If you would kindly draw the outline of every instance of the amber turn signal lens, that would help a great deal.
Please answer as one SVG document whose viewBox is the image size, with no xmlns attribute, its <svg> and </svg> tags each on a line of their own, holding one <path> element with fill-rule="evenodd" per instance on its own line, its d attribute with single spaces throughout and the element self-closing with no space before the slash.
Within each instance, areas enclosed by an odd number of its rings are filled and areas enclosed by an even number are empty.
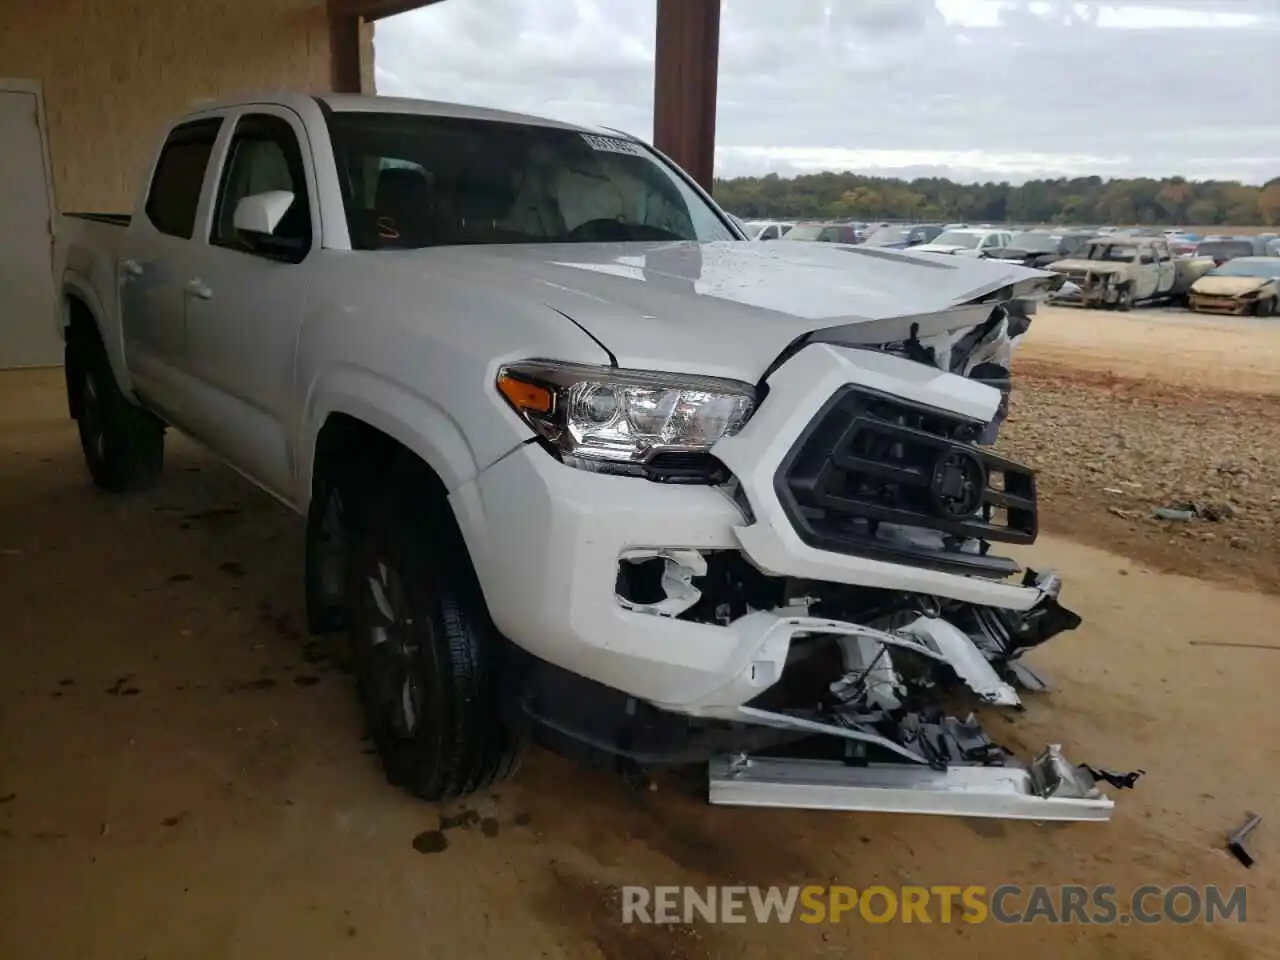
<svg viewBox="0 0 1280 960">
<path fill-rule="evenodd" d="M 497 387 L 504 396 L 517 410 L 540 414 L 546 414 L 552 411 L 554 398 L 553 393 L 547 388 L 514 378 L 508 374 L 498 376 Z"/>
</svg>

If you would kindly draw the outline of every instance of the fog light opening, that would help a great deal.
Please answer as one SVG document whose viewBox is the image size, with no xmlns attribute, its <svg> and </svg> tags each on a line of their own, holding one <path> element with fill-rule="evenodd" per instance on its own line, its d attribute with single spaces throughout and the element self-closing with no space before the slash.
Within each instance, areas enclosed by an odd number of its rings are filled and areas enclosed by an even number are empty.
<svg viewBox="0 0 1280 960">
<path fill-rule="evenodd" d="M 620 557 L 615 589 L 618 604 L 635 612 L 676 618 L 697 604 L 703 595 L 692 583 L 694 578 L 705 576 L 707 572 L 706 558 L 696 550 L 682 550 L 637 549 L 626 552 Z"/>
</svg>

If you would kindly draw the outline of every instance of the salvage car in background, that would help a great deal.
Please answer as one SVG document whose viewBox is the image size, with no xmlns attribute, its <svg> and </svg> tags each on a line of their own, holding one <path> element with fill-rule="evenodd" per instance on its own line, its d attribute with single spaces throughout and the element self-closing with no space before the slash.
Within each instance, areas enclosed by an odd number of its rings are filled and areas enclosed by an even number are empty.
<svg viewBox="0 0 1280 960">
<path fill-rule="evenodd" d="M 880 227 L 870 233 L 865 242 L 869 246 L 893 249 L 904 249 L 918 246 L 933 241 L 944 229 L 938 224 L 915 224 L 913 225 L 892 225 Z"/>
<path fill-rule="evenodd" d="M 962 227 L 943 231 L 931 241 L 913 248 L 914 252 L 923 252 L 955 255 L 965 257 L 981 258 L 989 256 L 993 250 L 1007 247 L 1013 235 L 1011 231 L 996 229 Z"/>
<path fill-rule="evenodd" d="M 1007 247 L 994 249 L 988 255 L 994 259 L 1020 263 L 1026 267 L 1043 268 L 1059 260 L 1076 256 L 1095 235 L 1089 232 L 1071 231 L 1052 232 L 1045 230 L 1031 230 L 1014 234 Z"/>
<path fill-rule="evenodd" d="M 1280 313 L 1280 257 L 1238 257 L 1214 267 L 1192 285 L 1189 297 L 1190 307 L 1194 312 L 1236 315 L 1275 316 Z"/>
<path fill-rule="evenodd" d="M 859 243 L 861 238 L 856 227 L 850 224 L 824 223 L 802 223 L 792 227 L 780 239 L 791 241 L 855 244 Z"/>
<path fill-rule="evenodd" d="M 1266 240 L 1258 237 L 1250 236 L 1220 237 L 1216 236 L 1205 239 L 1196 245 L 1195 257 L 1206 257 L 1211 259 L 1216 267 L 1238 257 L 1247 257 L 1266 256 L 1270 253 Z"/>
<path fill-rule="evenodd" d="M 1138 303 L 1162 300 L 1184 300 L 1193 283 L 1213 267 L 1213 260 L 1206 258 L 1177 258 L 1164 237 L 1113 234 L 1093 239 L 1079 255 L 1050 264 L 1047 269 L 1066 277 L 1067 283 L 1049 296 L 1052 303 L 1126 311 Z"/>
<path fill-rule="evenodd" d="M 750 239 L 758 241 L 776 240 L 782 238 L 794 227 L 794 223 L 789 222 L 766 220 L 750 220 L 741 222 L 744 231 Z"/>
</svg>

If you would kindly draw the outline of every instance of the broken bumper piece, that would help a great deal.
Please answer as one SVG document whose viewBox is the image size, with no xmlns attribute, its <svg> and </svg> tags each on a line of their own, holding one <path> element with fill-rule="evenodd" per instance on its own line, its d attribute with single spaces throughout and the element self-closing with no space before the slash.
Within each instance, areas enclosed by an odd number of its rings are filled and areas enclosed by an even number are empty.
<svg viewBox="0 0 1280 960">
<path fill-rule="evenodd" d="M 948 765 L 945 769 L 895 763 L 852 765 L 836 760 L 738 756 L 717 758 L 710 763 L 710 802 L 714 804 L 851 811 L 909 813 L 1050 821 L 1107 821 L 1111 816 L 1115 803 L 1101 791 L 1086 768 L 1069 765 L 1056 745 L 1051 745 L 1028 766 Z"/>
<path fill-rule="evenodd" d="M 1028 764 L 1019 762 L 989 738 L 972 715 L 962 721 L 935 708 L 913 706 L 934 698 L 937 674 L 912 669 L 911 661 L 946 664 L 971 695 L 991 707 L 1018 707 L 1021 701 L 1000 673 L 1012 675 L 1021 654 L 1062 631 L 1076 628 L 1081 619 L 1058 603 L 1059 583 L 1055 575 L 1029 572 L 1024 585 L 1041 590 L 1042 598 L 1029 609 L 1019 612 L 963 605 L 951 612 L 955 621 L 924 614 L 891 631 L 798 618 L 790 624 L 798 631 L 837 637 L 845 673 L 829 685 L 829 697 L 814 709 L 765 709 L 760 704 L 705 709 L 701 714 L 735 724 L 769 727 L 805 737 L 785 749 L 785 755 L 737 753 L 711 759 L 709 800 L 715 804 L 917 813 L 1041 820 L 1109 820 L 1114 804 L 1098 787 L 1100 781 L 1117 788 L 1130 788 L 1142 773 L 1117 774 L 1069 763 L 1054 744 Z"/>
</svg>

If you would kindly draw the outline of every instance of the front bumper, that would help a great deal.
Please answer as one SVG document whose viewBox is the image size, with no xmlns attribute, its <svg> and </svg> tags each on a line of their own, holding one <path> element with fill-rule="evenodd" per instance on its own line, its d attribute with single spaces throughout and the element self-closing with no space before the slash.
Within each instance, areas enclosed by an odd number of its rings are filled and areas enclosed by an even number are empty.
<svg viewBox="0 0 1280 960">
<path fill-rule="evenodd" d="M 794 635 L 823 631 L 802 609 L 757 610 L 724 625 L 680 619 L 624 607 L 616 596 L 618 562 L 625 552 L 640 550 L 740 551 L 757 569 L 774 576 L 902 591 L 1011 611 L 1030 611 L 1045 600 L 1047 591 L 1034 583 L 1021 585 L 899 562 L 820 550 L 803 542 L 784 513 L 773 483 L 780 464 L 797 437 L 839 389 L 850 383 L 984 422 L 994 417 L 1001 398 L 997 389 L 918 363 L 874 352 L 814 343 L 783 364 L 768 380 L 769 396 L 740 435 L 723 441 L 712 451 L 735 473 L 746 510 L 722 488 L 665 485 L 582 471 L 562 465 L 533 443 L 514 451 L 453 494 L 453 504 L 496 626 L 517 645 L 555 666 L 675 712 L 707 716 L 748 703 L 780 680 Z M 828 630 L 861 629 L 856 624 L 827 623 Z"/>
<path fill-rule="evenodd" d="M 1113 280 L 1111 274 L 1093 274 L 1067 273 L 1063 287 L 1048 297 L 1048 302 L 1057 306 L 1071 306 L 1087 308 L 1103 308 L 1119 302 L 1119 280 Z"/>
<path fill-rule="evenodd" d="M 1258 302 L 1256 298 L 1247 299 L 1240 297 L 1197 294 L 1193 292 L 1189 297 L 1189 305 L 1192 312 L 1220 315 L 1228 315 L 1241 316 L 1249 314 Z"/>
</svg>

